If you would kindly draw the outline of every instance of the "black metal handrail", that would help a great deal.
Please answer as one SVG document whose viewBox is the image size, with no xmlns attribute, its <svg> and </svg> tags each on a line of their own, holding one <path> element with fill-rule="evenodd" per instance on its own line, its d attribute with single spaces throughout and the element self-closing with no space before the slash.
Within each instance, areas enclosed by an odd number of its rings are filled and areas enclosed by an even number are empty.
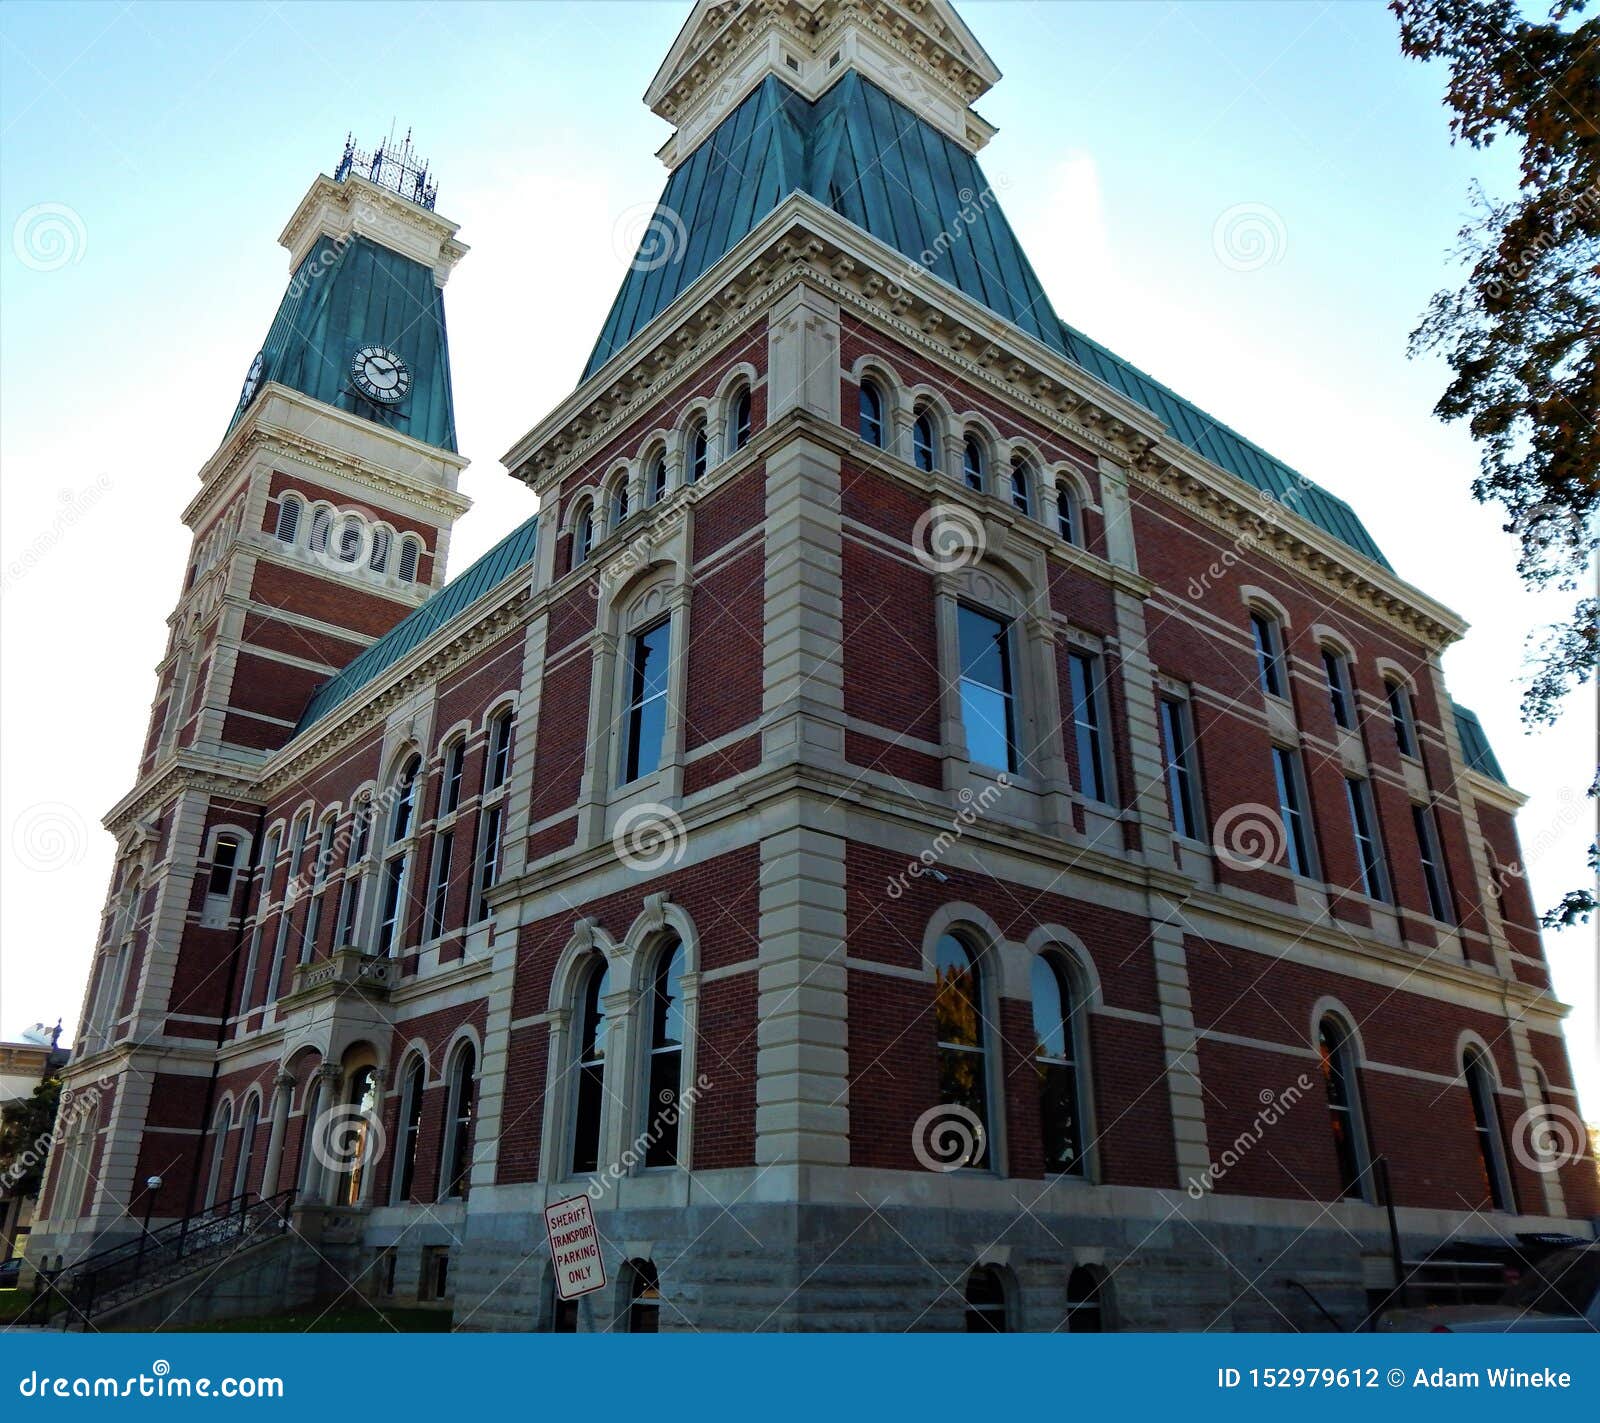
<svg viewBox="0 0 1600 1423">
<path fill-rule="evenodd" d="M 296 1191 L 289 1189 L 263 1199 L 244 1193 L 84 1259 L 61 1272 L 51 1285 L 66 1305 L 62 1328 L 86 1321 L 97 1311 L 178 1278 L 221 1254 L 231 1253 L 264 1233 L 287 1229 Z"/>
</svg>

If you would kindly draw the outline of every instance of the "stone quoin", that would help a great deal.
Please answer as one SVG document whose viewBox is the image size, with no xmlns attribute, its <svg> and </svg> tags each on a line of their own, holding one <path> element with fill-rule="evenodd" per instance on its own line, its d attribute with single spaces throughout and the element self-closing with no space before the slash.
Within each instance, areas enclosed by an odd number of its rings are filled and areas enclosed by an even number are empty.
<svg viewBox="0 0 1600 1423">
<path fill-rule="evenodd" d="M 462 496 L 442 298 L 465 247 L 410 170 L 349 161 L 314 182 L 283 231 L 292 281 L 184 518 L 195 536 L 134 784 L 106 819 L 118 853 L 66 1088 L 93 1106 L 63 1121 L 28 1250 L 49 1268 L 236 1199 L 292 1193 L 293 1230 L 265 1250 L 314 1249 L 320 1270 L 264 1270 L 249 1313 L 313 1286 L 444 1305 L 469 1329 L 1315 1328 L 1356 1322 L 1393 1279 L 1385 1181 L 1407 1260 L 1532 1232 L 1589 1238 L 1600 1203 L 1586 1147 L 1545 1129 L 1576 1120 L 1573 1080 L 1513 823 L 1518 806 L 1473 715 L 1450 700 L 1440 662 L 1463 622 L 1396 573 L 1348 506 L 1057 317 L 978 161 L 994 130 L 973 109 L 1000 74 L 946 0 L 698 0 L 645 98 L 676 130 L 661 154 L 670 175 L 579 385 L 504 457 L 538 511 L 465 571 L 444 577 Z M 578 1196 L 592 1201 L 607 1288 L 561 1300 L 543 1211 Z"/>
</svg>

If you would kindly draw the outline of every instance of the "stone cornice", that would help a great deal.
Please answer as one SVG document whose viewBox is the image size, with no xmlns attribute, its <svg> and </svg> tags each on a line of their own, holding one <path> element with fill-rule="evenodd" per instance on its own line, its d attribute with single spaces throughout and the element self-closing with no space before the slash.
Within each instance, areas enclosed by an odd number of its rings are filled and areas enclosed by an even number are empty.
<svg viewBox="0 0 1600 1423">
<path fill-rule="evenodd" d="M 1467 630 L 1459 616 L 1384 568 L 1345 546 L 1286 504 L 1276 501 L 1172 439 L 1159 418 L 951 287 L 914 267 L 901 256 L 806 195 L 794 194 L 506 454 L 504 464 L 543 496 L 568 473 L 581 466 L 664 393 L 689 376 L 698 361 L 756 318 L 790 287 L 803 283 L 828 294 L 842 307 L 1094 452 L 1132 470 L 1135 478 L 1228 535 L 1250 534 L 1265 552 L 1330 594 L 1438 649 Z"/>
<path fill-rule="evenodd" d="M 319 173 L 279 237 L 280 244 L 290 251 L 290 275 L 296 272 L 315 241 L 325 233 L 341 241 L 353 234 L 363 236 L 431 269 L 440 287 L 469 248 L 454 237 L 459 225 L 352 171 L 340 182 Z"/>
<path fill-rule="evenodd" d="M 1491 805 L 1513 816 L 1527 804 L 1528 796 L 1505 783 L 1470 767 L 1465 767 L 1465 782 L 1474 799 Z"/>
<path fill-rule="evenodd" d="M 373 439 L 394 444 L 397 464 L 408 457 L 421 469 L 431 462 L 452 469 L 457 475 L 469 466 L 470 460 L 341 411 L 276 382 L 268 382 L 260 390 L 245 417 L 200 469 L 201 489 L 184 509 L 182 520 L 192 527 L 206 516 L 217 496 L 228 487 L 232 477 L 259 449 L 282 453 L 304 466 L 346 478 L 389 496 L 403 498 L 448 521 L 457 518 L 472 506 L 468 497 L 428 481 L 406 477 L 264 416 L 272 398 L 316 418 L 330 420 L 363 439 Z"/>
<path fill-rule="evenodd" d="M 108 811 L 101 824 L 119 841 L 141 821 L 179 796 L 189 792 L 249 801 L 261 800 L 258 775 L 249 767 L 181 751 L 174 758 L 158 766 Z"/>
</svg>

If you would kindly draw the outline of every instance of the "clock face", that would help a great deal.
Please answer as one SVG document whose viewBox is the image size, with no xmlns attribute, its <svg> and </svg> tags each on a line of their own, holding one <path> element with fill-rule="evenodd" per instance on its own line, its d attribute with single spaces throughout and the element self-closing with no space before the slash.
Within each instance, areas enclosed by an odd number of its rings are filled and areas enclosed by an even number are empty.
<svg viewBox="0 0 1600 1423">
<path fill-rule="evenodd" d="M 368 346 L 357 351 L 352 359 L 351 378 L 357 390 L 371 400 L 388 405 L 396 404 L 405 398 L 409 390 L 411 379 L 408 368 L 399 355 L 383 346 Z"/>
<path fill-rule="evenodd" d="M 253 361 L 243 384 L 240 400 L 241 407 L 248 404 L 259 387 L 264 368 L 264 352 L 258 352 Z"/>
</svg>

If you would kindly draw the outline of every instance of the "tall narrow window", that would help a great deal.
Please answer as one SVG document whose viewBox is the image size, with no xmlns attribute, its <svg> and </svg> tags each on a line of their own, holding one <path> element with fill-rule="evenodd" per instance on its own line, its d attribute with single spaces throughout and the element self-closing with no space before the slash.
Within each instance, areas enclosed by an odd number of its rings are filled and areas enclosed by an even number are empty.
<svg viewBox="0 0 1600 1423">
<path fill-rule="evenodd" d="M 390 837 L 391 843 L 401 841 L 410 833 L 415 804 L 416 781 L 420 765 L 419 759 L 413 756 L 402 769 L 396 787 L 397 792 L 392 816 Z"/>
<path fill-rule="evenodd" d="M 651 988 L 650 1022 L 651 1030 L 646 1121 L 642 1124 L 647 1138 L 645 1166 L 674 1166 L 678 1160 L 684 1027 L 681 981 L 685 955 L 681 943 L 674 943 L 661 951 Z"/>
<path fill-rule="evenodd" d="M 586 506 L 575 521 L 572 561 L 574 566 L 580 565 L 588 559 L 594 543 L 594 524 L 592 508 Z"/>
<path fill-rule="evenodd" d="M 1367 1157 L 1365 1137 L 1361 1116 L 1354 1050 L 1349 1033 L 1337 1018 L 1329 1014 L 1321 1019 L 1318 1031 L 1318 1051 L 1330 1112 L 1330 1121 L 1342 1196 L 1349 1198 L 1363 1198 Z"/>
<path fill-rule="evenodd" d="M 630 494 L 628 481 L 625 474 L 618 481 L 611 500 L 611 529 L 619 528 L 630 516 Z"/>
<path fill-rule="evenodd" d="M 577 1071 L 572 1142 L 572 1174 L 583 1174 L 598 1168 L 605 1089 L 605 1061 L 607 1030 L 604 999 L 609 989 L 609 974 L 604 962 L 596 961 L 589 969 L 580 992 L 575 1058 Z"/>
<path fill-rule="evenodd" d="M 667 492 L 668 469 L 664 455 L 657 453 L 650 463 L 647 475 L 647 485 L 649 501 L 653 504 L 663 499 Z"/>
<path fill-rule="evenodd" d="M 224 1103 L 215 1120 L 212 1156 L 205 1198 L 205 1207 L 209 1209 L 218 1203 L 221 1186 L 223 1160 L 232 1126 L 232 1106 Z"/>
<path fill-rule="evenodd" d="M 736 452 L 746 446 L 750 440 L 752 428 L 752 398 L 750 390 L 746 387 L 742 389 L 734 402 L 730 423 L 730 453 Z"/>
<path fill-rule="evenodd" d="M 327 871 L 333 855 L 334 821 L 330 815 L 322 824 L 310 872 L 309 901 L 303 925 L 299 959 L 300 964 L 308 963 L 314 954 L 316 938 L 320 927 L 322 897 Z"/>
<path fill-rule="evenodd" d="M 406 866 L 406 855 L 400 854 L 388 861 L 384 869 L 376 951 L 383 955 L 392 955 L 398 940 L 403 909 L 403 894 Z"/>
<path fill-rule="evenodd" d="M 960 938 L 948 934 L 939 940 L 936 950 L 935 1021 L 937 1030 L 941 1103 L 961 1108 L 972 1117 L 973 1141 L 958 1165 L 978 1168 L 989 1165 L 987 1067 L 985 1026 L 980 964 L 976 956 Z"/>
<path fill-rule="evenodd" d="M 445 830 L 435 839 L 433 870 L 430 883 L 424 939 L 430 941 L 437 938 L 444 932 L 450 875 L 454 851 L 454 830 Z"/>
<path fill-rule="evenodd" d="M 658 1271 L 654 1263 L 648 1260 L 632 1260 L 627 1264 L 629 1303 L 627 1317 L 627 1333 L 659 1333 L 661 1299 Z"/>
<path fill-rule="evenodd" d="M 1011 773 L 1018 769 L 1017 722 L 1011 663 L 1010 629 L 1006 623 L 989 614 L 961 604 L 958 608 L 958 639 L 961 664 L 960 697 L 969 759 L 976 763 Z"/>
<path fill-rule="evenodd" d="M 1107 770 L 1100 715 L 1101 681 L 1101 658 L 1088 653 L 1073 650 L 1069 655 L 1069 672 L 1080 790 L 1084 795 L 1098 802 L 1107 802 Z"/>
<path fill-rule="evenodd" d="M 391 534 L 386 528 L 378 527 L 373 530 L 371 549 L 368 566 L 371 571 L 382 573 L 387 571 L 391 542 Z"/>
<path fill-rule="evenodd" d="M 453 741 L 445 752 L 444 771 L 441 788 L 439 814 L 443 816 L 453 814 L 459 807 L 463 783 L 466 749 L 465 737 L 460 737 Z"/>
<path fill-rule="evenodd" d="M 247 1104 L 242 1118 L 240 1142 L 231 1195 L 235 1198 L 242 1196 L 250 1187 L 252 1164 L 259 1122 L 259 1098 L 252 1095 Z"/>
<path fill-rule="evenodd" d="M 313 511 L 308 546 L 313 553 L 325 553 L 328 548 L 332 530 L 333 520 L 332 511 L 325 507 L 316 507 Z"/>
<path fill-rule="evenodd" d="M 936 466 L 935 430 L 931 416 L 924 410 L 918 413 L 913 423 L 912 432 L 912 442 L 913 462 L 917 468 L 926 472 L 932 472 Z"/>
<path fill-rule="evenodd" d="M 470 1044 L 462 1044 L 455 1056 L 450 1081 L 441 1175 L 441 1199 L 464 1199 L 468 1194 L 472 1161 L 472 1137 L 475 1106 L 475 1053 Z"/>
<path fill-rule="evenodd" d="M 410 537 L 401 539 L 398 572 L 398 577 L 404 582 L 414 582 L 418 579 L 421 549 L 420 542 Z"/>
<path fill-rule="evenodd" d="M 1470 1048 L 1464 1056 L 1463 1070 L 1472 1105 L 1477 1143 L 1483 1174 L 1484 1195 L 1497 1210 L 1512 1209 L 1511 1189 L 1506 1174 L 1503 1147 L 1495 1105 L 1493 1077 L 1480 1052 Z"/>
<path fill-rule="evenodd" d="M 1272 751 L 1281 818 L 1284 829 L 1289 867 L 1300 876 L 1314 877 L 1315 861 L 1310 823 L 1305 808 L 1305 799 L 1298 752 L 1292 748 L 1274 746 Z"/>
<path fill-rule="evenodd" d="M 965 1290 L 965 1332 L 982 1333 L 1003 1333 L 1008 1331 L 1004 1284 L 997 1270 L 992 1267 L 977 1267 L 970 1273 Z"/>
<path fill-rule="evenodd" d="M 236 837 L 219 836 L 214 845 L 207 885 L 208 896 L 231 898 L 240 843 Z"/>
<path fill-rule="evenodd" d="M 860 386 L 859 398 L 858 435 L 865 443 L 881 448 L 885 442 L 884 417 L 884 400 L 880 389 L 872 380 L 863 380 Z"/>
<path fill-rule="evenodd" d="M 696 483 L 706 475 L 708 468 L 708 458 L 709 452 L 707 428 L 703 421 L 699 421 L 691 429 L 687 443 L 687 482 Z"/>
<path fill-rule="evenodd" d="M 1057 531 L 1060 537 L 1069 543 L 1080 546 L 1083 542 L 1078 497 L 1069 481 L 1063 480 L 1056 485 L 1056 507 Z"/>
<path fill-rule="evenodd" d="M 343 521 L 340 528 L 338 554 L 340 561 L 347 563 L 354 563 L 359 560 L 362 538 L 362 527 L 359 520 L 350 515 Z"/>
<path fill-rule="evenodd" d="M 983 492 L 986 482 L 985 478 L 986 462 L 982 445 L 975 435 L 970 434 L 965 437 L 963 445 L 963 477 L 967 487 L 977 492 Z"/>
<path fill-rule="evenodd" d="M 413 755 L 403 766 L 396 787 L 396 797 L 391 815 L 388 853 L 383 866 L 376 953 L 392 956 L 398 946 L 402 930 L 405 907 L 407 872 L 410 855 L 409 842 L 415 808 L 416 786 L 421 759 Z"/>
<path fill-rule="evenodd" d="M 1031 968 L 1031 995 L 1035 1043 L 1033 1055 L 1040 1091 L 1040 1121 L 1045 1169 L 1048 1173 L 1079 1175 L 1085 1174 L 1084 1143 L 1085 1137 L 1077 1042 L 1077 1019 L 1069 975 L 1052 955 L 1035 955 Z"/>
<path fill-rule="evenodd" d="M 413 1060 L 406 1073 L 403 1083 L 400 1116 L 399 1168 L 395 1176 L 394 1199 L 397 1204 L 411 1201 L 414 1186 L 425 1085 L 425 1068 L 423 1060 L 419 1057 Z"/>
<path fill-rule="evenodd" d="M 490 909 L 488 894 L 497 882 L 505 806 L 502 801 L 488 807 L 483 813 L 480 822 L 478 851 L 473 886 L 474 899 L 471 922 L 477 923 L 489 917 Z"/>
<path fill-rule="evenodd" d="M 1336 724 L 1343 728 L 1353 728 L 1355 724 L 1353 695 L 1350 681 L 1348 663 L 1344 655 L 1335 649 L 1324 646 L 1322 656 L 1332 713 Z"/>
<path fill-rule="evenodd" d="M 485 792 L 491 791 L 503 785 L 508 775 L 511 743 L 512 711 L 506 706 L 490 720 L 485 775 Z"/>
<path fill-rule="evenodd" d="M 370 848 L 373 813 L 373 804 L 370 796 L 363 796 L 357 801 L 352 828 L 352 843 L 348 861 L 353 864 L 360 863 L 366 859 Z"/>
<path fill-rule="evenodd" d="M 1448 924 L 1455 922 L 1451 907 L 1451 895 L 1432 806 L 1413 804 L 1412 810 L 1421 863 L 1432 916 L 1440 922 Z"/>
<path fill-rule="evenodd" d="M 1389 900 L 1389 883 L 1385 859 L 1378 835 L 1377 823 L 1370 784 L 1365 778 L 1345 777 L 1345 786 L 1364 893 L 1373 899 L 1385 901 Z"/>
<path fill-rule="evenodd" d="M 280 500 L 275 528 L 275 537 L 281 542 L 291 545 L 295 542 L 299 526 L 302 507 L 300 499 L 290 495 L 285 495 Z"/>
<path fill-rule="evenodd" d="M 1103 1273 L 1093 1266 L 1077 1266 L 1070 1272 L 1067 1285 L 1067 1332 L 1105 1332 L 1105 1312 L 1104 1303 L 1105 1281 Z"/>
<path fill-rule="evenodd" d="M 626 714 L 623 782 L 627 783 L 655 772 L 660 762 L 666 726 L 668 667 L 670 656 L 670 621 L 664 621 L 632 637 L 629 667 L 629 697 Z"/>
<path fill-rule="evenodd" d="M 1189 839 L 1200 839 L 1199 801 L 1194 766 L 1195 759 L 1190 705 L 1186 699 L 1165 696 L 1161 701 L 1162 730 L 1169 801 L 1175 833 Z"/>
<path fill-rule="evenodd" d="M 1410 692 L 1400 681 L 1386 678 L 1385 687 L 1393 727 L 1399 751 L 1406 756 L 1416 756 L 1416 739 Z"/>
<path fill-rule="evenodd" d="M 1012 458 L 1010 480 L 1010 495 L 1013 506 L 1025 515 L 1032 515 L 1032 498 L 1030 486 L 1031 472 L 1027 461 L 1021 455 Z"/>
<path fill-rule="evenodd" d="M 1280 625 L 1275 619 L 1261 612 L 1251 612 L 1250 619 L 1255 647 L 1260 686 L 1265 693 L 1280 698 L 1287 697 L 1287 681 L 1283 660 L 1283 649 Z"/>
</svg>

